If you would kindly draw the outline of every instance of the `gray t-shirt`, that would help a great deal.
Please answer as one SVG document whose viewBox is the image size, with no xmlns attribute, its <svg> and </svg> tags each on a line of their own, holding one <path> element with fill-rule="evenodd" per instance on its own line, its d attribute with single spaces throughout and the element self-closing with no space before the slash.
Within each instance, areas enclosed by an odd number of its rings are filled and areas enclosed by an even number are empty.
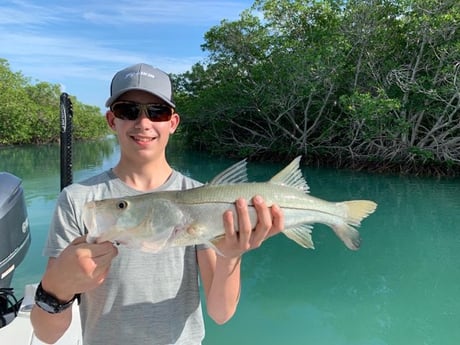
<svg viewBox="0 0 460 345">
<path fill-rule="evenodd" d="M 147 253 L 120 245 L 118 256 L 114 258 L 107 278 L 101 286 L 82 295 L 80 310 L 83 333 L 83 345 L 131 345 L 200 344 L 204 336 L 204 325 L 200 300 L 197 255 L 198 248 L 194 246 L 169 248 L 156 254 Z M 82 218 L 82 207 L 87 201 L 141 194 L 124 183 L 110 170 L 84 181 L 68 186 L 60 193 L 44 252 L 44 256 L 55 257 L 74 239 L 86 233 Z M 182 190 L 196 187 L 202 184 L 174 171 L 167 182 L 155 191 L 174 190 Z"/>
</svg>

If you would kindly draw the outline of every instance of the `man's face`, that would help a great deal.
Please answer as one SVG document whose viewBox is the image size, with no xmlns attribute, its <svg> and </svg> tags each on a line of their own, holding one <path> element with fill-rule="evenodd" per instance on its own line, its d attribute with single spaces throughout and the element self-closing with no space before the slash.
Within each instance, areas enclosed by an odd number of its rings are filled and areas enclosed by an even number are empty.
<svg viewBox="0 0 460 345">
<path fill-rule="evenodd" d="M 169 137 L 176 129 L 179 123 L 179 114 L 173 113 L 169 120 L 163 121 L 151 121 L 147 116 L 143 108 L 138 118 L 134 120 L 130 120 L 117 118 L 111 110 L 107 111 L 106 118 L 110 127 L 117 133 L 122 155 L 130 160 L 137 161 L 153 160 L 164 154 Z M 168 105 L 159 98 L 146 92 L 140 91 L 128 91 L 119 97 L 115 103 L 120 102 L 132 102 L 140 104 L 157 104 Z"/>
</svg>

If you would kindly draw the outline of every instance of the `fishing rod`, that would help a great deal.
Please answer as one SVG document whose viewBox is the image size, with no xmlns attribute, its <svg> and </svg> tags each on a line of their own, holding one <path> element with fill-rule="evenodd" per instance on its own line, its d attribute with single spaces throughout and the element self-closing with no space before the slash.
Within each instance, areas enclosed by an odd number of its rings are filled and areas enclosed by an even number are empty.
<svg viewBox="0 0 460 345">
<path fill-rule="evenodd" d="M 70 99 L 68 94 L 64 92 L 60 96 L 60 121 L 61 125 L 60 138 L 60 168 L 61 186 L 61 190 L 65 187 L 72 183 L 72 132 L 73 128 L 72 126 L 73 110 L 72 103 Z"/>
</svg>

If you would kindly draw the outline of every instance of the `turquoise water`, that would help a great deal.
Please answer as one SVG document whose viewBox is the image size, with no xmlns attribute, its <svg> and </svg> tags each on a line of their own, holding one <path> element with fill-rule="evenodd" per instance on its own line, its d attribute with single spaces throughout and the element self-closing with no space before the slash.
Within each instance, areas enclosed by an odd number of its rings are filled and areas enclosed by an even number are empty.
<svg viewBox="0 0 460 345">
<path fill-rule="evenodd" d="M 455 345 L 460 343 L 460 225 L 460 179 L 438 179 L 375 175 L 365 173 L 306 167 L 303 171 L 313 195 L 327 200 L 372 199 L 379 204 L 376 213 L 364 220 L 361 228 L 362 246 L 358 252 L 349 251 L 328 227 L 316 224 L 313 234 L 316 250 L 305 250 L 281 235 L 271 238 L 260 249 L 246 254 L 243 260 L 243 286 L 239 307 L 233 319 L 223 326 L 218 326 L 206 318 L 207 332 L 204 345 L 249 344 L 402 345 Z M 0 171 L 8 171 L 22 178 L 32 233 L 32 244 L 27 256 L 15 273 L 13 281 L 17 294 L 21 295 L 24 284 L 39 281 L 46 262 L 41 253 L 60 183 L 59 174 L 59 152 L 57 146 L 0 149 Z M 74 180 L 82 179 L 114 165 L 118 156 L 117 146 L 111 140 L 96 143 L 76 145 L 74 149 Z M 234 162 L 226 158 L 218 159 L 192 152 L 182 152 L 172 147 L 169 153 L 170 160 L 176 168 L 201 181 L 207 181 Z M 278 164 L 249 163 L 249 179 L 261 181 L 268 179 L 284 166 Z"/>
</svg>

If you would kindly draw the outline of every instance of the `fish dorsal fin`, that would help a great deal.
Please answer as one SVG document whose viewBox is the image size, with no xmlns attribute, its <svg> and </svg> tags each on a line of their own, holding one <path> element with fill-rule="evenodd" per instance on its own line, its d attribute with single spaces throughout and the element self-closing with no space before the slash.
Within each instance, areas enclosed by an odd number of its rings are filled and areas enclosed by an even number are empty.
<svg viewBox="0 0 460 345">
<path fill-rule="evenodd" d="M 232 184 L 248 182 L 247 171 L 246 163 L 247 163 L 246 159 L 245 159 L 231 166 L 214 177 L 209 183 L 211 185 Z"/>
<path fill-rule="evenodd" d="M 306 181 L 303 176 L 301 171 L 299 167 L 299 163 L 302 156 L 298 156 L 287 166 L 277 174 L 270 179 L 270 183 L 289 186 L 303 191 L 307 194 L 309 191 L 309 187 Z"/>
</svg>

